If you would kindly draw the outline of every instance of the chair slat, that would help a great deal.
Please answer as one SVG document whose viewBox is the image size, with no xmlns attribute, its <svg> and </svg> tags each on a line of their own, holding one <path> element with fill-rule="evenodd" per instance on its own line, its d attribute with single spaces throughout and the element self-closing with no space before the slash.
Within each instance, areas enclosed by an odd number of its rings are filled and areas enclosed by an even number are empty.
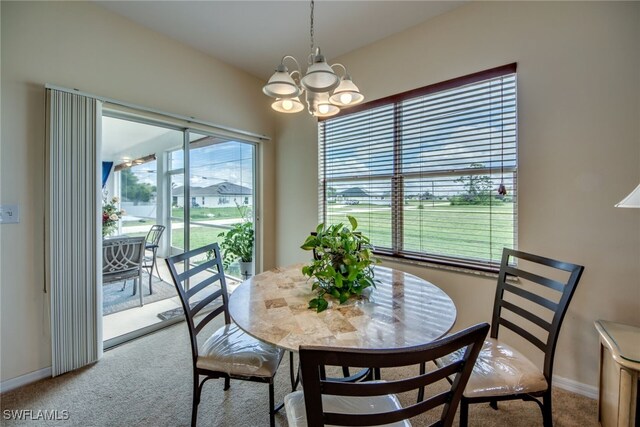
<svg viewBox="0 0 640 427">
<path fill-rule="evenodd" d="M 199 292 L 207 286 L 219 280 L 220 280 L 220 273 L 216 273 L 215 275 L 209 276 L 204 280 L 193 286 L 186 292 L 188 298 L 190 299 L 191 297 Z"/>
<path fill-rule="evenodd" d="M 515 313 L 537 325 L 544 329 L 544 330 L 549 331 L 552 325 L 548 322 L 536 315 L 520 307 L 515 305 L 508 301 L 500 301 L 500 304 L 503 308 L 507 309 Z"/>
<path fill-rule="evenodd" d="M 198 302 L 190 311 L 190 315 L 193 316 L 197 315 L 197 313 L 213 301 L 222 295 L 222 290 L 220 289 L 215 292 L 209 295 Z"/>
<path fill-rule="evenodd" d="M 514 267 L 510 266 L 505 266 L 504 269 L 507 274 L 514 276 L 523 278 L 530 281 L 541 285 L 555 290 L 559 292 L 563 292 L 565 284 L 552 279 L 543 277 L 533 273 Z"/>
<path fill-rule="evenodd" d="M 521 327 L 503 318 L 499 318 L 499 323 L 517 333 L 538 347 L 542 352 L 546 351 L 546 344 L 538 338 L 529 332 L 525 330 Z"/>
<path fill-rule="evenodd" d="M 410 406 L 391 412 L 367 414 L 354 414 L 332 413 L 328 412 L 324 414 L 324 420 L 325 424 L 333 425 L 356 426 L 373 426 L 392 423 L 408 419 L 444 404 L 448 402 L 451 394 L 450 390 Z"/>
<path fill-rule="evenodd" d="M 504 290 L 506 290 L 540 305 L 554 312 L 558 309 L 558 304 L 539 295 L 533 293 L 526 290 L 504 282 L 503 286 Z"/>
<path fill-rule="evenodd" d="M 378 382 L 350 383 L 339 381 L 326 380 L 321 382 L 321 389 L 323 394 L 330 395 L 353 396 L 376 396 L 388 394 L 392 391 L 394 393 L 400 393 L 413 390 L 433 383 L 456 373 L 461 369 L 462 361 L 456 361 L 454 363 L 419 376 L 401 380 Z"/>
<path fill-rule="evenodd" d="M 183 282 L 199 273 L 211 268 L 216 265 L 215 260 L 210 260 L 200 264 L 193 266 L 190 265 L 190 267 L 180 274 L 179 274 L 177 278 L 179 282 Z"/>
<path fill-rule="evenodd" d="M 225 308 L 224 305 L 221 305 L 208 314 L 208 315 L 195 325 L 195 330 L 196 334 L 200 332 L 208 323 L 210 321 L 222 312 L 223 312 Z"/>
</svg>

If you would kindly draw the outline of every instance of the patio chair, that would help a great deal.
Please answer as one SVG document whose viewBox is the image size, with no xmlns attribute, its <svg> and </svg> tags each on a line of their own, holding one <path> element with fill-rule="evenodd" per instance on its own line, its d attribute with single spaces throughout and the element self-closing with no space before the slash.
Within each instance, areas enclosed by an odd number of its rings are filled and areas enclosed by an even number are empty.
<svg viewBox="0 0 640 427">
<path fill-rule="evenodd" d="M 410 426 L 409 418 L 442 406 L 438 422 L 432 425 L 451 426 L 463 391 L 490 325 L 485 323 L 473 326 L 465 330 L 430 343 L 402 349 L 381 349 L 375 350 L 304 346 L 300 347 L 300 365 L 304 390 L 291 393 L 284 398 L 289 427 L 336 425 L 367 426 L 375 425 Z M 444 366 L 425 374 L 387 381 L 376 381 L 350 382 L 326 377 L 326 366 L 340 366 L 384 368 L 404 367 L 434 360 L 452 352 L 457 352 L 457 357 Z M 415 390 L 441 380 L 447 377 L 453 378 L 450 388 L 423 401 L 404 407 L 400 403 L 396 394 Z"/>
<path fill-rule="evenodd" d="M 133 279 L 133 291 L 132 296 L 136 294 L 138 287 L 140 288 L 140 305 L 143 306 L 142 291 L 142 272 L 145 237 L 126 237 L 124 238 L 113 238 L 103 240 L 102 275 L 102 280 L 103 284 L 115 282 L 124 281 L 122 290 L 125 289 L 127 280 Z"/>
<path fill-rule="evenodd" d="M 209 379 L 225 378 L 224 391 L 230 387 L 230 378 L 269 384 L 270 427 L 275 427 L 275 414 L 282 406 L 275 408 L 274 397 L 274 377 L 283 355 L 283 350 L 255 339 L 231 323 L 228 307 L 228 294 L 219 245 L 214 243 L 209 245 L 165 259 L 181 301 L 189 332 L 192 354 L 193 376 L 193 396 L 191 425 L 195 427 L 197 420 L 197 411 L 203 385 Z M 198 336 L 205 326 L 220 314 L 224 314 L 224 325 L 208 337 L 204 343 L 199 343 Z M 201 318 L 194 319 L 206 307 L 213 307 L 212 311 Z M 185 270 L 182 274 L 178 272 L 178 265 L 184 262 Z M 206 254 L 213 254 L 208 260 Z M 200 383 L 200 376 L 205 377 Z"/>
<path fill-rule="evenodd" d="M 488 402 L 497 410 L 497 401 L 512 400 L 534 401 L 541 408 L 544 427 L 552 427 L 552 375 L 555 350 L 561 325 L 571 299 L 585 267 L 505 248 L 503 252 L 494 305 L 490 337 L 484 344 L 460 402 L 460 426 L 466 426 L 468 421 L 468 406 L 473 403 Z M 500 325 L 506 327 L 542 351 L 544 358 L 542 370 L 519 351 L 498 339 Z M 448 363 L 448 358 L 443 358 L 435 363 Z M 513 262 L 514 257 L 518 259 L 517 267 Z M 544 338 L 537 337 L 546 334 Z"/>
<path fill-rule="evenodd" d="M 152 287 L 153 269 L 155 268 L 159 278 L 161 278 L 156 260 L 160 239 L 166 227 L 165 226 L 156 224 L 151 227 L 145 239 L 145 259 L 144 266 L 149 275 L 149 293 L 152 294 Z M 151 255 L 147 256 L 146 252 L 151 250 Z"/>
</svg>

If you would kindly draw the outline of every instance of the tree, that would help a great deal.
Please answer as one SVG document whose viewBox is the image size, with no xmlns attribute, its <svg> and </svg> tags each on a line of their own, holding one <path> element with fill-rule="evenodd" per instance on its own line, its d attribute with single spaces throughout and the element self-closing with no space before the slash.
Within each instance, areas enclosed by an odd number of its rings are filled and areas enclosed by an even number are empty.
<svg viewBox="0 0 640 427">
<path fill-rule="evenodd" d="M 156 187 L 146 183 L 141 183 L 136 175 L 129 169 L 124 169 L 120 171 L 121 175 L 121 195 L 124 200 L 132 202 L 137 205 L 140 202 L 149 202 L 153 194 L 156 190 Z"/>
<path fill-rule="evenodd" d="M 460 183 L 465 190 L 465 192 L 450 199 L 452 205 L 488 205 L 492 203 L 491 196 L 491 190 L 493 186 L 493 183 L 489 175 L 472 174 L 462 176 L 454 181 Z M 473 169 L 480 169 L 485 167 L 482 163 L 473 163 L 469 166 Z"/>
</svg>

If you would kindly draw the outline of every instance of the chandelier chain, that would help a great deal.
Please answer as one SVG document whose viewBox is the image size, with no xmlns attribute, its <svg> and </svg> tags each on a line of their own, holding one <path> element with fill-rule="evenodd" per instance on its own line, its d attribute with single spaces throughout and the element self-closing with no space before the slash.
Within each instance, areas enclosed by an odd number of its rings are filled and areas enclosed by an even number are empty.
<svg viewBox="0 0 640 427">
<path fill-rule="evenodd" d="M 314 44 L 314 0 L 311 0 L 310 5 L 310 50 L 313 54 Z"/>
</svg>

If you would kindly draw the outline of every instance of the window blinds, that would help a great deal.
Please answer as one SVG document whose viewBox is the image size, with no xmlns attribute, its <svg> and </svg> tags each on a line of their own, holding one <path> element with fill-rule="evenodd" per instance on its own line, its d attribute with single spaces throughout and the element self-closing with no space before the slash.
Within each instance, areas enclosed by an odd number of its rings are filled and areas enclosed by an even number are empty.
<svg viewBox="0 0 640 427">
<path fill-rule="evenodd" d="M 321 122 L 319 126 L 319 170 L 320 174 L 319 191 L 322 220 L 328 223 L 346 222 L 346 215 L 355 216 L 362 232 L 369 236 L 378 253 L 492 270 L 498 266 L 503 247 L 515 248 L 516 242 L 517 117 L 515 64 L 388 98 L 388 102 L 377 101 L 375 106 Z M 498 193 L 502 185 L 507 194 Z"/>
</svg>

